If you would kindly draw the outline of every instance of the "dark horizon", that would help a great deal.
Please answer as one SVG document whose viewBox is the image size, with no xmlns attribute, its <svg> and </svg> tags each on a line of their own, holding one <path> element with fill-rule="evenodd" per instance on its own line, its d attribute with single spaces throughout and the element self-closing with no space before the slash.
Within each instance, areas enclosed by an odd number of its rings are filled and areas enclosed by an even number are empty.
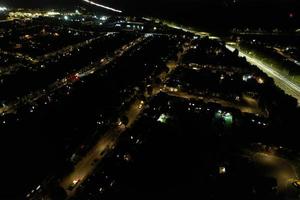
<svg viewBox="0 0 300 200">
<path fill-rule="evenodd" d="M 210 30 L 237 27 L 243 27 L 258 28 L 263 27 L 271 29 L 279 28 L 283 28 L 291 30 L 298 29 L 300 25 L 299 10 L 300 12 L 300 2 L 295 0 L 277 0 L 273 1 L 267 0 L 262 1 L 254 0 L 247 0 L 243 1 L 239 0 L 215 0 L 211 1 L 205 0 L 190 0 L 186 1 L 178 0 L 169 0 L 161 1 L 155 0 L 143 2 L 142 3 L 136 0 L 123 1 L 119 0 L 95 0 L 95 2 L 118 9 L 122 10 L 124 15 L 147 16 L 153 16 L 166 19 L 190 26 L 194 26 L 204 30 Z M 2 5 L 6 5 L 10 8 L 16 7 L 31 8 L 43 8 L 72 9 L 76 9 L 80 7 L 86 8 L 91 11 L 109 13 L 101 8 L 91 6 L 80 0 L 68 0 L 63 2 L 55 0 L 47 0 L 39 1 L 36 3 L 32 0 L 26 2 L 19 0 L 15 0 L 11 1 L 4 1 Z"/>
<path fill-rule="evenodd" d="M 171 0 L 167 0 L 161 1 L 157 0 L 147 1 L 143 2 L 135 0 L 124 1 L 118 0 L 94 0 L 94 2 L 105 5 L 110 6 L 121 9 L 129 10 L 143 8 L 151 7 L 152 8 L 167 8 L 174 5 L 180 5 L 184 8 L 192 5 L 196 5 L 206 7 L 214 8 L 219 7 L 224 9 L 228 8 L 253 7 L 270 7 L 268 8 L 277 7 L 288 7 L 292 9 L 299 9 L 300 2 L 295 0 L 232 0 Z M 19 0 L 3 0 L 0 4 L 12 8 L 47 8 L 51 7 L 58 8 L 70 8 L 78 6 L 86 5 L 83 1 L 79 0 L 67 0 L 63 1 L 53 0 L 45 0 L 39 1 L 31 0 L 27 1 Z"/>
</svg>

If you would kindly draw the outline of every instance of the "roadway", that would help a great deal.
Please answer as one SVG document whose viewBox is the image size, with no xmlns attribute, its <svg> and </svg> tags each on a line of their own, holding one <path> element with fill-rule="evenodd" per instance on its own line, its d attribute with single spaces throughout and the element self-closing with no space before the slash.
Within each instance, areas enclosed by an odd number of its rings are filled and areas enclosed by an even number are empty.
<svg viewBox="0 0 300 200">
<path fill-rule="evenodd" d="M 155 20 L 157 20 L 163 24 L 171 28 L 178 29 L 176 30 L 181 30 L 185 32 L 191 33 L 198 36 L 203 37 L 208 37 L 209 39 L 216 40 L 222 40 L 219 37 L 215 36 L 210 33 L 196 30 L 196 29 L 189 27 L 184 27 L 184 26 L 173 23 L 166 21 L 158 19 Z"/>
<path fill-rule="evenodd" d="M 100 138 L 97 144 L 75 165 L 74 169 L 71 173 L 61 180 L 60 185 L 67 193 L 67 195 L 69 198 L 75 195 L 77 189 L 93 172 L 97 166 L 106 155 L 111 151 L 112 151 L 117 143 L 120 136 L 126 129 L 131 127 L 138 118 L 138 117 L 143 110 L 143 106 L 141 109 L 139 106 L 141 101 L 137 100 L 130 107 L 125 113 L 125 116 L 127 116 L 129 121 L 126 127 L 124 124 L 116 122 L 114 126 L 104 134 L 104 136 Z M 71 190 L 70 186 L 73 187 Z"/>
<path fill-rule="evenodd" d="M 58 57 L 60 55 L 69 54 L 73 51 L 78 49 L 89 45 L 93 42 L 94 42 L 103 38 L 103 36 L 107 36 L 110 34 L 117 33 L 115 32 L 106 32 L 106 34 L 103 33 L 99 36 L 89 39 L 80 42 L 75 44 L 70 45 L 56 51 L 51 52 L 35 58 L 28 55 L 26 55 L 19 53 L 8 52 L 0 49 L 0 53 L 13 56 L 16 58 L 23 59 L 33 64 L 42 63 L 43 63 L 47 60 L 49 60 L 52 58 Z M 5 75 L 9 75 L 13 73 L 13 72 L 17 72 L 21 67 L 25 67 L 23 65 L 15 64 L 8 67 L 0 70 L 0 77 Z M 37 68 L 40 69 L 40 65 L 36 65 Z"/>
<path fill-rule="evenodd" d="M 195 100 L 201 100 L 205 103 L 217 103 L 223 106 L 224 107 L 236 108 L 237 109 L 244 113 L 247 113 L 258 114 L 258 115 L 267 117 L 268 115 L 269 114 L 262 110 L 257 106 L 252 105 L 254 104 L 243 104 L 235 102 L 227 101 L 223 99 L 215 97 L 200 96 L 200 95 L 189 94 L 189 93 L 178 90 L 174 90 L 173 88 L 167 87 L 164 87 L 160 88 L 155 88 L 155 91 L 156 93 L 161 92 L 165 93 L 171 96 L 182 98 L 190 100 L 194 99 Z"/>
<path fill-rule="evenodd" d="M 274 79 L 276 85 L 286 92 L 288 94 L 292 96 L 298 100 L 298 104 L 300 105 L 300 86 L 297 84 L 296 84 L 289 80 L 289 78 L 287 77 L 275 70 L 270 66 L 264 63 L 260 60 L 259 59 L 254 57 L 243 51 L 239 51 L 239 56 L 244 57 L 248 60 L 247 61 L 256 66 L 268 75 Z M 232 46 L 227 44 L 226 46 L 230 51 L 234 51 L 236 49 Z"/>
<path fill-rule="evenodd" d="M 280 155 L 272 148 L 268 151 L 263 151 L 257 150 L 251 149 L 245 149 L 242 156 L 248 158 L 252 162 L 256 164 L 259 170 L 264 176 L 276 178 L 277 182 L 277 186 L 278 192 L 283 194 L 287 197 L 292 199 L 296 197 L 300 192 L 293 184 L 295 182 L 299 180 L 298 171 L 294 161 L 288 159 Z"/>
<path fill-rule="evenodd" d="M 84 47 L 89 45 L 93 42 L 103 38 L 103 35 L 105 34 L 101 34 L 101 35 L 94 38 L 88 39 L 84 41 L 80 42 L 79 43 L 70 45 L 58 50 L 59 51 L 54 51 L 43 55 L 37 58 L 38 61 L 42 62 L 46 59 L 48 59 L 52 57 L 56 57 L 60 54 L 65 54 L 71 52 L 76 49 L 79 48 Z"/>
<path fill-rule="evenodd" d="M 0 114 L 4 115 L 5 114 L 17 113 L 17 109 L 21 106 L 25 104 L 32 104 L 41 98 L 58 90 L 66 86 L 68 86 L 72 85 L 76 82 L 77 82 L 82 78 L 86 76 L 88 76 L 102 69 L 116 59 L 122 56 L 128 51 L 135 46 L 139 44 L 147 38 L 143 36 L 141 36 L 135 40 L 123 46 L 117 50 L 115 52 L 113 56 L 108 56 L 101 59 L 98 63 L 91 65 L 88 66 L 77 71 L 72 74 L 57 81 L 50 85 L 45 89 L 33 92 L 33 93 L 26 95 L 22 97 L 17 101 L 8 103 L 8 104 L 2 107 L 0 107 Z M 72 79 L 68 77 L 77 77 L 74 79 Z"/>
</svg>

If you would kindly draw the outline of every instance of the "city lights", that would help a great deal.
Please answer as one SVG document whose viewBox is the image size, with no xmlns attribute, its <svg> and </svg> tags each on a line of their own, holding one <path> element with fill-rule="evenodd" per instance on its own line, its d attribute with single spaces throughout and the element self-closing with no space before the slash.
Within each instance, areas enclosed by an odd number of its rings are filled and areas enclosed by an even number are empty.
<svg viewBox="0 0 300 200">
<path fill-rule="evenodd" d="M 298 136 L 300 119 L 300 36 L 299 10 L 275 10 L 269 5 L 262 11 L 257 5 L 245 13 L 241 10 L 244 4 L 241 0 L 224 0 L 220 4 L 213 0 L 192 1 L 178 0 L 167 2 L 147 2 L 90 0 L 50 2 L 54 0 L 38 2 L 19 0 L 5 0 L 0 6 L 0 123 L 3 176 L 0 197 L 33 200 L 47 199 L 76 200 L 99 199 L 103 200 L 125 198 L 165 196 L 171 199 L 178 197 L 191 198 L 195 195 L 201 199 L 297 199 L 300 195 L 300 152 Z M 262 22 L 267 15 L 275 15 L 266 24 Z M 239 16 L 247 14 L 249 21 Z M 152 8 L 156 16 L 150 16 Z"/>
</svg>

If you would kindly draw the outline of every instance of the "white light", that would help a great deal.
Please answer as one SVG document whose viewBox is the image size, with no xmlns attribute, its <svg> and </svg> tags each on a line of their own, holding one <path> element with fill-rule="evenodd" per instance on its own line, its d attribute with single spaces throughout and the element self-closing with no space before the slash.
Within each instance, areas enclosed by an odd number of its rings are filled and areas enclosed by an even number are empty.
<svg viewBox="0 0 300 200">
<path fill-rule="evenodd" d="M 39 190 L 41 187 L 39 184 L 36 189 L 37 190 Z"/>
<path fill-rule="evenodd" d="M 70 18 L 68 16 L 64 16 L 64 19 L 67 20 Z"/>
<path fill-rule="evenodd" d="M 0 11 L 6 11 L 8 9 L 5 7 L 0 7 Z"/>
<path fill-rule="evenodd" d="M 60 15 L 60 13 L 58 12 L 50 11 L 46 13 L 46 15 L 51 16 Z"/>
<path fill-rule="evenodd" d="M 120 10 L 115 9 L 110 7 L 99 4 L 92 1 L 87 0 L 83 0 L 83 1 L 92 5 L 94 5 L 105 9 L 110 10 L 114 12 L 122 13 L 122 11 Z"/>
<path fill-rule="evenodd" d="M 225 174 L 226 172 L 226 168 L 224 167 L 219 167 L 219 173 L 221 174 Z"/>
<path fill-rule="evenodd" d="M 99 19 L 103 21 L 107 20 L 107 17 L 106 16 L 103 16 Z"/>
</svg>

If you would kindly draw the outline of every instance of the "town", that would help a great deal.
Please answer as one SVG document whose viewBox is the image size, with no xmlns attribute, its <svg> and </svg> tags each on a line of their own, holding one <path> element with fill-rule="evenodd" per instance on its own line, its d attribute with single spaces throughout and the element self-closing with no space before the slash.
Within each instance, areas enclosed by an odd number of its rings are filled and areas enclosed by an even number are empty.
<svg viewBox="0 0 300 200">
<path fill-rule="evenodd" d="M 231 199 L 297 199 L 300 194 L 300 181 L 298 175 L 300 171 L 297 132 L 300 111 L 297 86 L 298 66 L 297 49 L 287 46 L 274 45 L 269 41 L 254 39 L 240 32 L 228 41 L 204 33 L 177 27 L 157 18 L 110 15 L 103 15 L 82 10 L 60 10 L 26 9 L 8 10 L 3 7 L 0 11 L 0 132 L 6 137 L 1 142 L 1 151 L 5 152 L 4 158 L 4 179 L 8 187 L 13 188 L 15 197 L 3 196 L 3 199 L 55 199 L 87 200 L 127 198 L 132 199 L 180 198 Z M 287 62 L 293 66 L 288 74 L 289 80 L 279 79 L 289 86 L 295 84 L 296 86 L 286 89 L 273 76 L 241 54 L 250 48 L 257 49 L 257 56 L 278 53 L 273 58 L 282 65 Z"/>
</svg>

